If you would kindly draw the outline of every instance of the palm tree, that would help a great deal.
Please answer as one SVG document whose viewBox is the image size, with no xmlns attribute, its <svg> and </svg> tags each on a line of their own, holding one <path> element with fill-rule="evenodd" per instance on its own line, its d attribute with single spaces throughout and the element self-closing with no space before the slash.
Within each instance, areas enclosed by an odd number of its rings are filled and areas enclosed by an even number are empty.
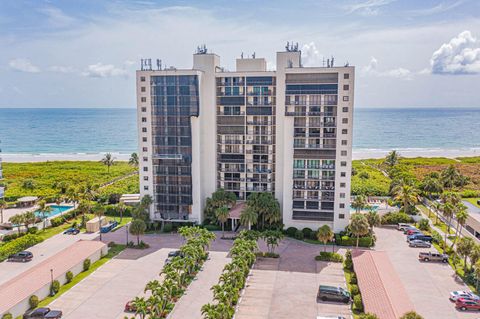
<svg viewBox="0 0 480 319">
<path fill-rule="evenodd" d="M 242 211 L 242 212 L 240 216 L 240 222 L 242 226 L 244 226 L 248 227 L 248 230 L 250 230 L 252 225 L 254 225 L 257 223 L 258 219 L 258 215 L 254 210 L 254 209 L 248 206 Z"/>
<path fill-rule="evenodd" d="M 120 219 L 119 223 L 121 224 L 123 217 L 123 213 L 126 211 L 127 207 L 123 202 L 119 202 L 117 205 L 117 210 L 118 210 L 120 215 Z"/>
<path fill-rule="evenodd" d="M 45 200 L 40 200 L 38 203 L 40 213 L 42 214 L 43 226 L 43 230 L 45 230 L 46 226 L 46 220 L 49 215 L 53 210 L 51 206 L 47 205 Z"/>
<path fill-rule="evenodd" d="M 146 229 L 146 225 L 144 221 L 141 219 L 135 219 L 137 220 L 133 220 L 130 225 L 129 230 L 131 234 L 137 237 L 137 245 L 141 244 L 140 243 L 140 238 L 139 240 L 140 235 L 143 235 Z"/>
<path fill-rule="evenodd" d="M 480 260 L 477 260 L 473 267 L 475 276 L 476 278 L 476 289 L 478 292 L 478 285 L 480 281 Z"/>
<path fill-rule="evenodd" d="M 429 199 L 432 199 L 434 193 L 435 194 L 439 194 L 443 192 L 443 186 L 439 179 L 438 178 L 434 178 L 431 176 L 427 175 L 423 180 L 421 185 L 420 186 L 421 190 L 426 194 Z"/>
<path fill-rule="evenodd" d="M 446 169 L 441 172 L 441 177 L 440 175 L 441 180 L 443 183 L 444 187 L 450 189 L 454 187 L 457 182 L 460 178 L 461 175 L 454 165 L 452 164 L 453 165 L 449 165 Z"/>
<path fill-rule="evenodd" d="M 369 234 L 370 226 L 367 219 L 363 214 L 359 213 L 355 213 L 351 215 L 350 228 L 350 232 L 357 237 L 356 244 L 357 249 L 358 247 L 360 235 L 361 236 Z"/>
<path fill-rule="evenodd" d="M 351 207 L 355 209 L 357 213 L 360 213 L 360 211 L 368 206 L 367 200 L 366 196 L 362 195 L 358 195 L 353 199 L 355 200 L 351 203 Z"/>
<path fill-rule="evenodd" d="M 458 237 L 461 236 L 462 229 L 466 222 L 469 216 L 468 211 L 466 206 L 462 204 L 459 204 L 457 208 L 456 218 L 457 224 L 454 241 L 453 240 L 452 247 L 456 242 Z"/>
<path fill-rule="evenodd" d="M 98 219 L 99 226 L 100 240 L 101 242 L 102 240 L 102 234 L 101 230 L 102 224 L 102 217 L 104 216 L 105 210 L 104 206 L 99 203 L 96 203 L 92 209 L 94 214 Z"/>
<path fill-rule="evenodd" d="M 15 226 L 16 226 L 19 234 L 20 234 L 20 228 L 23 224 L 24 223 L 24 219 L 22 215 L 23 214 L 17 214 L 12 216 L 7 220 L 11 223 Z"/>
<path fill-rule="evenodd" d="M 81 200 L 78 206 L 78 210 L 81 212 L 82 216 L 81 228 L 85 226 L 85 215 L 91 211 L 92 210 L 92 206 L 90 201 L 86 200 Z"/>
<path fill-rule="evenodd" d="M 324 253 L 326 250 L 326 244 L 334 238 L 334 234 L 330 227 L 328 225 L 324 225 L 318 229 L 317 235 L 317 239 L 324 244 Z"/>
<path fill-rule="evenodd" d="M 101 161 L 103 164 L 107 166 L 107 170 L 109 174 L 110 167 L 115 164 L 114 163 L 115 159 L 112 157 L 111 153 L 106 153 L 104 157 Z"/>
<path fill-rule="evenodd" d="M 386 156 L 384 163 L 391 167 L 392 167 L 399 163 L 398 162 L 400 157 L 400 155 L 397 151 L 393 150 Z"/>
<path fill-rule="evenodd" d="M 149 311 L 147 303 L 143 297 L 135 297 L 133 301 L 132 302 L 133 307 L 134 305 L 135 310 L 135 314 L 140 316 L 141 319 L 145 319 Z"/>
<path fill-rule="evenodd" d="M 139 159 L 138 154 L 134 152 L 135 153 L 132 153 L 129 159 L 129 162 L 128 162 L 131 166 L 138 167 L 139 165 Z"/>
<path fill-rule="evenodd" d="M 474 249 L 475 243 L 473 239 L 469 237 L 462 237 L 457 244 L 455 252 L 455 256 L 456 256 L 457 252 L 459 255 L 464 257 L 464 269 L 466 272 L 467 266 L 467 258 L 470 254 L 473 249 Z M 455 257 L 454 258 L 455 261 Z"/>
<path fill-rule="evenodd" d="M 416 189 L 412 186 L 405 183 L 402 183 L 398 185 L 392 190 L 395 195 L 394 199 L 401 202 L 401 204 L 405 213 L 409 213 L 411 212 L 413 207 L 417 204 L 418 200 L 418 193 Z"/>
<path fill-rule="evenodd" d="M 5 200 L 1 199 L 0 200 L 0 224 L 3 224 L 4 220 L 3 219 L 3 210 L 7 208 L 7 202 Z"/>
<path fill-rule="evenodd" d="M 404 314 L 404 315 L 399 318 L 401 319 L 423 319 L 423 317 L 416 313 L 417 312 L 411 311 Z"/>
<path fill-rule="evenodd" d="M 469 253 L 469 258 L 472 266 L 477 263 L 480 259 L 480 245 L 476 244 L 474 244 Z"/>
<path fill-rule="evenodd" d="M 35 224 L 36 219 L 36 215 L 35 215 L 34 211 L 28 211 L 22 214 L 25 227 L 26 227 L 27 233 L 29 229 L 29 225 L 34 224 Z"/>
<path fill-rule="evenodd" d="M 370 227 L 370 230 L 373 234 L 374 227 L 379 226 L 380 224 L 381 219 L 380 216 L 376 210 L 370 209 L 366 215 L 367 220 Z"/>
<path fill-rule="evenodd" d="M 229 216 L 229 208 L 225 206 L 222 207 L 218 208 L 217 208 L 215 212 L 215 215 L 217 219 L 221 224 L 222 228 L 222 239 L 224 236 L 224 228 L 225 224 L 228 220 Z"/>
</svg>

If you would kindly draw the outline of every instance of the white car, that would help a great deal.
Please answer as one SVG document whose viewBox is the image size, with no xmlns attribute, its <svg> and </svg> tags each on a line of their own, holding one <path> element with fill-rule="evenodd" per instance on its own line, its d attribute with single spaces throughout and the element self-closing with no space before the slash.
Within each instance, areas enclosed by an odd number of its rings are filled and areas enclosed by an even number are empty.
<svg viewBox="0 0 480 319">
<path fill-rule="evenodd" d="M 451 301 L 455 301 L 459 299 L 460 298 L 462 298 L 474 300 L 480 300 L 480 297 L 476 295 L 469 291 L 452 291 L 450 294 L 450 299 Z"/>
</svg>

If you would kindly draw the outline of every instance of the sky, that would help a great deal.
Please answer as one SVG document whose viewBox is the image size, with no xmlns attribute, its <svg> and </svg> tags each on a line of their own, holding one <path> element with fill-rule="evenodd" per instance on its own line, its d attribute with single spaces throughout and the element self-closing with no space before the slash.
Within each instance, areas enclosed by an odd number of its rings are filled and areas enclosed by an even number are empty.
<svg viewBox="0 0 480 319">
<path fill-rule="evenodd" d="M 199 1 L 69 0 L 0 0 L 0 107 L 135 107 L 135 70 L 139 68 L 141 58 L 161 59 L 165 65 L 186 68 L 192 68 L 192 55 L 198 45 L 205 44 L 209 50 L 221 56 L 221 65 L 233 71 L 235 59 L 242 53 L 267 58 L 269 68 L 273 69 L 275 64 L 275 52 L 283 50 L 287 41 L 299 42 L 304 66 L 322 66 L 323 60 L 334 56 L 337 65 L 348 63 L 356 67 L 355 107 L 480 107 L 480 1 L 476 0 L 274 0 L 203 0 Z"/>
</svg>

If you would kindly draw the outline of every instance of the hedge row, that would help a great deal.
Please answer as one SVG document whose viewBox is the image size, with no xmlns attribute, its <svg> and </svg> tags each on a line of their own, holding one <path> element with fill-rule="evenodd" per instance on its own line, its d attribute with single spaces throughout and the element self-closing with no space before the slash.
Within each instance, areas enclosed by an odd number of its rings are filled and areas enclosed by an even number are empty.
<svg viewBox="0 0 480 319">
<path fill-rule="evenodd" d="M 381 221 L 382 225 L 395 225 L 399 223 L 413 223 L 413 218 L 409 215 L 405 213 L 401 212 L 391 212 L 382 216 Z"/>
<path fill-rule="evenodd" d="M 350 237 L 346 235 L 342 236 L 339 234 L 335 234 L 335 244 L 341 246 L 356 246 L 357 237 Z M 359 247 L 370 247 L 374 245 L 374 240 L 372 237 L 368 236 L 366 237 L 360 237 L 359 240 Z"/>
<path fill-rule="evenodd" d="M 1 246 L 0 247 L 0 262 L 6 260 L 10 255 L 15 254 L 19 252 L 37 244 L 44 240 L 39 237 L 32 234 L 27 234 L 27 235 L 11 241 Z"/>
</svg>

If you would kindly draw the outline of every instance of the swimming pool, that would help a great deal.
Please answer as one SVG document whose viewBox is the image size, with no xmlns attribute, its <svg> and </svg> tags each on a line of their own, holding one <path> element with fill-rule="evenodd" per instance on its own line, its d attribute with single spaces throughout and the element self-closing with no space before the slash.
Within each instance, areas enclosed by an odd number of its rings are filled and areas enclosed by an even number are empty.
<svg viewBox="0 0 480 319">
<path fill-rule="evenodd" d="M 72 208 L 73 208 L 73 206 L 57 205 L 50 205 L 50 206 L 52 209 L 52 211 L 44 214 L 39 210 L 35 211 L 35 215 L 41 218 L 42 218 L 45 216 L 47 218 L 55 216 L 60 214 Z"/>
</svg>

